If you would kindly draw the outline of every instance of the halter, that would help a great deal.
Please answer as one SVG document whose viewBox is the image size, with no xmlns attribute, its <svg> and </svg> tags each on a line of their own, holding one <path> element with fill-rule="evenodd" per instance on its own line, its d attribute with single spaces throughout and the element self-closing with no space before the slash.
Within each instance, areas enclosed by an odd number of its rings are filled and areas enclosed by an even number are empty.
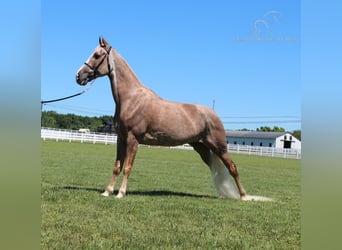
<svg viewBox="0 0 342 250">
<path fill-rule="evenodd" d="M 106 57 L 107 59 L 107 64 L 108 70 L 108 74 L 112 72 L 113 70 L 113 68 L 110 68 L 109 59 L 109 55 L 112 48 L 111 45 L 108 49 L 108 50 L 103 47 L 102 47 L 106 52 L 106 53 L 101 60 L 99 64 L 95 67 L 94 67 L 90 65 L 86 62 L 84 64 L 90 68 L 94 73 L 94 78 L 97 78 L 100 73 L 98 70 L 98 69 L 102 64 L 104 61 Z"/>
</svg>

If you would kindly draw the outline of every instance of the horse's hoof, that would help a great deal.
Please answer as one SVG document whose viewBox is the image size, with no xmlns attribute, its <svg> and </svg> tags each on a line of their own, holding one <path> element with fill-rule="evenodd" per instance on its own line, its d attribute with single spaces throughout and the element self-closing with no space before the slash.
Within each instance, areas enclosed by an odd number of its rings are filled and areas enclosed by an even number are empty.
<svg viewBox="0 0 342 250">
<path fill-rule="evenodd" d="M 119 192 L 116 196 L 117 199 L 120 199 L 124 197 L 124 195 L 123 194 Z"/>
<path fill-rule="evenodd" d="M 109 195 L 110 194 L 106 191 L 101 194 L 101 195 L 105 197 L 108 197 Z"/>
<path fill-rule="evenodd" d="M 246 194 L 241 196 L 240 195 L 240 199 L 243 201 L 247 201 L 248 200 L 248 196 Z"/>
</svg>

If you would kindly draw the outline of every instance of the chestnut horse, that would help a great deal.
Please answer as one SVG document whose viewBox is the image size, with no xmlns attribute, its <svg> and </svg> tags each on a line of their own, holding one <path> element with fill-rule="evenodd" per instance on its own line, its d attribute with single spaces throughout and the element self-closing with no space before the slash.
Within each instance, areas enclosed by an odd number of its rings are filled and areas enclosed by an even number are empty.
<svg viewBox="0 0 342 250">
<path fill-rule="evenodd" d="M 236 165 L 232 160 L 227 150 L 227 145 L 224 127 L 216 114 L 209 108 L 198 105 L 180 103 L 164 100 L 142 84 L 125 60 L 106 42 L 104 38 L 100 36 L 98 45 L 88 59 L 76 74 L 76 80 L 79 85 L 85 85 L 90 81 L 103 76 L 108 76 L 111 84 L 112 94 L 116 104 L 114 120 L 114 125 L 118 133 L 117 152 L 116 160 L 111 180 L 102 195 L 107 196 L 113 192 L 119 174 L 124 166 L 124 176 L 117 197 L 121 198 L 125 195 L 129 176 L 132 169 L 135 157 L 139 144 L 170 146 L 180 145 L 188 143 L 198 152 L 202 159 L 209 167 L 219 196 L 237 199 L 247 199 L 246 193 L 240 181 Z M 229 180 L 229 173 L 234 178 L 238 191 Z"/>
</svg>

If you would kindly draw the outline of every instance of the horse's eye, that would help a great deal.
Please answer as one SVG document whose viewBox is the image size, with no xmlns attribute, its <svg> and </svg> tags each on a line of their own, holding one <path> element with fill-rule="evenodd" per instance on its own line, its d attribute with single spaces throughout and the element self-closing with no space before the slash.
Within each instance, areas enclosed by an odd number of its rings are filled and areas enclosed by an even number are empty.
<svg viewBox="0 0 342 250">
<path fill-rule="evenodd" d="M 94 58 L 97 59 L 101 56 L 97 53 L 94 53 Z"/>
</svg>

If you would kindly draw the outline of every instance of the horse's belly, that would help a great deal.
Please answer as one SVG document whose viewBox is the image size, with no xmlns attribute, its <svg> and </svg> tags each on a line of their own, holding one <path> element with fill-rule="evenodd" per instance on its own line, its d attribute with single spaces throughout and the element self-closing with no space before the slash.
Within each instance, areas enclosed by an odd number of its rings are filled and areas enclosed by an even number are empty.
<svg viewBox="0 0 342 250">
<path fill-rule="evenodd" d="M 140 138 L 139 143 L 149 145 L 169 146 L 173 146 L 180 145 L 196 140 L 197 139 L 192 136 L 189 137 L 187 136 L 172 135 L 164 132 L 146 132 L 143 137 Z"/>
<path fill-rule="evenodd" d="M 169 102 L 162 102 L 160 106 L 153 114 L 145 132 L 140 138 L 139 142 L 143 144 L 153 145 L 170 146 L 180 145 L 200 140 L 205 130 L 205 119 L 198 110 L 198 106 L 194 105 Z"/>
</svg>

